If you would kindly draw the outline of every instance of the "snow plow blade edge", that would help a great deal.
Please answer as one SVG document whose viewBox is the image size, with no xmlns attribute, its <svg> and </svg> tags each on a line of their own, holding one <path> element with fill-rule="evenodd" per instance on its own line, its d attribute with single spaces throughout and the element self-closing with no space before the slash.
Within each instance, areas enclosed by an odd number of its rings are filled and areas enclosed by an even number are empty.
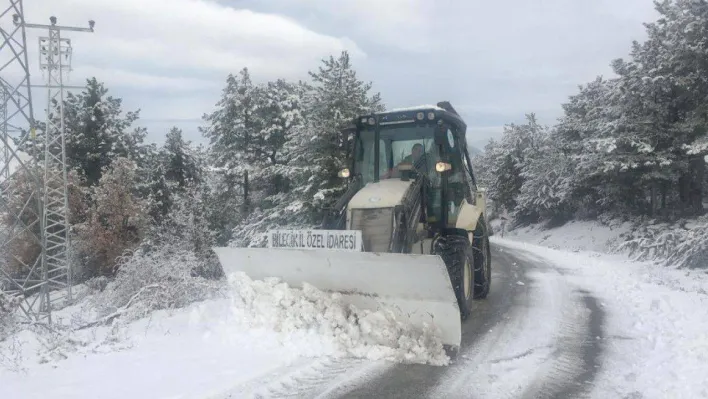
<svg viewBox="0 0 708 399">
<path fill-rule="evenodd" d="M 445 264 L 440 257 L 429 255 L 335 251 L 324 251 L 300 249 L 242 248 L 216 247 L 214 251 L 218 257 L 226 276 L 241 271 L 255 281 L 275 276 L 294 288 L 301 288 L 307 283 L 325 292 L 337 292 L 341 294 L 344 302 L 362 309 L 377 311 L 381 305 L 394 311 L 398 320 L 422 327 L 424 322 L 439 329 L 439 337 L 444 345 L 455 351 L 459 349 L 461 341 L 461 322 L 459 309 Z"/>
</svg>

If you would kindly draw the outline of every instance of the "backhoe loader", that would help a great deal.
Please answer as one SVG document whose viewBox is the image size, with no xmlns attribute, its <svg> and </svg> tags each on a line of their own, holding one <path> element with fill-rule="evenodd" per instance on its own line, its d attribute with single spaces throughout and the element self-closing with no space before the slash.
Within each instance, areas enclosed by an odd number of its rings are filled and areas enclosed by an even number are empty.
<svg viewBox="0 0 708 399">
<path fill-rule="evenodd" d="M 338 173 L 348 184 L 346 191 L 326 214 L 321 228 L 309 230 L 269 230 L 267 248 L 214 248 L 226 273 L 242 271 L 254 279 L 276 277 L 296 288 L 306 282 L 324 291 L 341 293 L 346 301 L 360 309 L 377 310 L 383 304 L 398 309 L 398 316 L 413 324 L 437 328 L 444 346 L 454 352 L 460 348 L 462 323 L 470 317 L 474 300 L 488 297 L 491 280 L 491 261 L 485 190 L 477 186 L 466 141 L 466 124 L 449 102 L 359 116 L 342 133 L 349 144 L 347 166 Z"/>
</svg>

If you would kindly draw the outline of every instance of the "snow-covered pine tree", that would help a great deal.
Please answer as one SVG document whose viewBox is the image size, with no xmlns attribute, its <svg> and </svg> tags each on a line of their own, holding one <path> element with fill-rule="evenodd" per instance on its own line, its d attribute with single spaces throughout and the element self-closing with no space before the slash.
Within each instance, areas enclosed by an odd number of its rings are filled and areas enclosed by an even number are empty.
<svg viewBox="0 0 708 399">
<path fill-rule="evenodd" d="M 572 198 L 574 183 L 570 177 L 573 172 L 574 165 L 571 159 L 565 156 L 556 145 L 549 135 L 545 134 L 539 141 L 538 147 L 533 151 L 529 151 L 526 157 L 524 165 L 521 170 L 521 176 L 523 183 L 516 199 L 517 205 L 515 211 L 517 219 L 530 222 L 549 221 L 555 223 L 563 223 L 572 218 L 574 210 Z"/>
<path fill-rule="evenodd" d="M 205 248 L 209 248 L 213 238 L 209 231 L 210 214 L 221 215 L 221 210 L 209 208 L 208 203 L 211 194 L 206 179 L 203 148 L 193 149 L 190 141 L 185 141 L 180 129 L 173 127 L 167 134 L 164 143 L 157 152 L 152 167 L 147 192 L 149 212 L 153 223 L 149 237 L 143 244 L 145 250 L 170 243 L 179 245 L 201 255 Z"/>
<path fill-rule="evenodd" d="M 253 162 L 255 161 L 253 146 L 253 139 L 261 129 L 257 116 L 258 96 L 262 94 L 253 83 L 248 69 L 244 68 L 237 77 L 230 73 L 227 79 L 227 84 L 222 93 L 221 98 L 216 105 L 216 110 L 202 117 L 207 126 L 199 128 L 202 133 L 209 141 L 209 152 L 211 159 L 211 166 L 218 179 L 218 184 L 216 200 L 222 211 L 222 217 L 219 223 L 219 243 L 226 244 L 231 238 L 232 230 L 239 222 L 242 217 L 248 214 L 252 207 L 250 178 L 249 173 L 255 170 Z"/>
<path fill-rule="evenodd" d="M 593 81 L 579 87 L 579 92 L 569 98 L 568 102 L 563 104 L 564 114 L 551 134 L 554 147 L 571 160 L 575 166 L 569 170 L 570 175 L 565 178 L 573 183 L 571 207 L 581 217 L 595 217 L 598 213 L 618 207 L 619 201 L 617 197 L 614 183 L 618 177 L 618 164 L 613 161 L 611 154 L 616 148 L 619 120 L 622 113 L 615 99 L 619 82 L 617 78 L 607 80 L 599 76 Z"/>
<path fill-rule="evenodd" d="M 175 185 L 169 184 L 166 174 L 165 167 L 162 162 L 157 162 L 152 171 L 152 177 L 148 182 L 148 187 L 149 192 L 147 198 L 148 215 L 151 217 L 152 224 L 156 227 L 160 226 L 169 216 L 172 209 L 173 195 L 173 189 Z"/>
<path fill-rule="evenodd" d="M 172 127 L 166 136 L 164 145 L 162 146 L 160 158 L 162 159 L 166 180 L 176 183 L 179 188 L 183 189 L 190 184 L 199 183 L 201 179 L 201 174 L 190 142 L 184 140 L 182 130 L 176 127 Z"/>
<path fill-rule="evenodd" d="M 492 154 L 498 145 L 497 140 L 491 138 L 484 147 L 484 151 L 479 154 L 472 155 L 471 158 L 472 165 L 476 180 L 479 186 L 489 189 L 493 183 L 495 176 L 491 173 L 490 166 L 492 163 Z"/>
<path fill-rule="evenodd" d="M 67 161 L 71 167 L 79 171 L 87 186 L 94 186 L 99 180 L 104 169 L 111 164 L 112 160 L 118 157 L 126 157 L 139 162 L 142 158 L 141 154 L 143 141 L 147 131 L 142 128 L 135 128 L 131 131 L 132 124 L 139 119 L 139 110 L 123 113 L 122 106 L 122 100 L 108 95 L 108 89 L 95 78 L 87 79 L 86 89 L 79 94 L 67 93 L 64 112 L 65 120 Z"/>
<path fill-rule="evenodd" d="M 645 140 L 653 145 L 652 159 L 646 160 L 651 172 L 650 178 L 652 205 L 657 206 L 656 194 L 659 190 L 662 205 L 679 211 L 677 216 L 703 214 L 703 183 L 705 172 L 704 157 L 708 152 L 704 144 L 707 130 L 708 110 L 705 99 L 708 95 L 708 67 L 705 62 L 708 52 L 705 42 L 708 22 L 708 5 L 705 1 L 665 0 L 656 3 L 656 9 L 661 16 L 657 21 L 646 25 L 648 38 L 643 44 L 634 43 L 630 62 L 615 61 L 616 70 L 635 90 L 629 92 L 631 103 L 639 117 L 637 123 L 644 126 Z"/>
<path fill-rule="evenodd" d="M 503 207 L 511 211 L 517 207 L 517 197 L 525 180 L 522 172 L 532 158 L 537 157 L 546 134 L 545 128 L 539 125 L 534 114 L 526 114 L 527 123 L 522 125 L 510 124 L 505 127 L 501 139 L 497 141 L 492 141 L 486 146 L 484 155 L 476 161 L 479 170 L 485 169 L 487 174 L 482 177 L 488 186 L 488 194 L 498 211 Z"/>
<path fill-rule="evenodd" d="M 345 164 L 345 141 L 339 130 L 359 114 L 382 111 L 385 109 L 379 93 L 370 95 L 372 84 L 359 80 L 351 62 L 348 52 L 344 51 L 336 58 L 324 59 L 316 72 L 309 71 L 312 80 L 306 102 L 307 131 L 309 135 L 308 155 L 309 161 L 315 168 L 316 174 L 313 178 L 313 189 L 308 195 L 314 209 L 321 209 L 332 205 L 345 186 L 337 174 Z M 314 216 L 316 221 L 322 214 L 318 212 Z"/>
<path fill-rule="evenodd" d="M 312 165 L 301 155 L 308 154 L 308 142 L 303 140 L 302 115 L 301 105 L 302 99 L 301 85 L 290 83 L 281 79 L 262 86 L 263 96 L 259 98 L 258 115 L 263 124 L 254 141 L 260 146 L 256 151 L 259 155 L 258 160 L 255 164 L 259 166 L 259 170 L 253 174 L 252 186 L 254 198 L 258 198 L 257 203 L 252 212 L 235 230 L 233 245 L 241 246 L 245 245 L 258 246 L 264 244 L 264 233 L 269 229 L 279 227 L 307 227 L 311 213 L 302 198 L 313 172 Z"/>
</svg>

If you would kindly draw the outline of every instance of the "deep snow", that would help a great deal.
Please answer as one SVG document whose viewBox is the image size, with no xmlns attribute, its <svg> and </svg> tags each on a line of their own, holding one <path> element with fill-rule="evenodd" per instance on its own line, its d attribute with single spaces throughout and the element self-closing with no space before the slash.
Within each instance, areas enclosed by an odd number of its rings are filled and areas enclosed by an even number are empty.
<svg viewBox="0 0 708 399">
<path fill-rule="evenodd" d="M 287 377 L 289 370 L 302 374 L 312 367 L 324 367 L 334 359 L 365 359 L 444 364 L 448 361 L 441 344 L 423 333 L 391 321 L 382 313 L 359 313 L 357 324 L 352 321 L 355 314 L 338 302 L 336 295 L 323 293 L 309 287 L 302 290 L 292 289 L 275 281 L 253 281 L 244 275 L 234 275 L 229 278 L 233 294 L 227 298 L 202 301 L 183 309 L 155 312 L 149 317 L 124 325 L 117 321 L 114 325 L 52 334 L 37 327 L 20 332 L 0 344 L 0 397 L 22 398 L 45 397 L 49 394 L 54 398 L 95 398 L 100 391 L 100 398 L 158 398 L 162 397 L 199 398 L 213 396 L 226 392 L 237 392 L 240 385 L 272 373 Z M 55 313 L 55 317 L 69 320 L 85 310 L 78 304 Z M 361 367 L 362 363 L 351 360 L 351 367 Z M 263 385 L 250 390 L 264 390 Z"/>
<path fill-rule="evenodd" d="M 430 337 L 387 319 L 383 313 L 363 315 L 359 324 L 352 323 L 350 311 L 338 304 L 335 297 L 310 289 L 294 290 L 274 281 L 254 282 L 238 274 L 230 279 L 233 296 L 196 303 L 184 309 L 153 312 L 149 317 L 123 324 L 118 320 L 112 325 L 52 334 L 35 327 L 0 343 L 0 397 L 19 398 L 203 398 L 250 397 L 280 392 L 310 392 L 302 384 L 323 384 L 311 392 L 342 384 L 362 383 L 391 367 L 389 361 L 447 363 L 440 344 Z M 622 255 L 604 253 L 623 230 L 573 223 L 551 231 L 531 228 L 493 237 L 491 242 L 516 255 L 561 271 L 556 275 L 534 271 L 513 284 L 528 284 L 543 295 L 533 297 L 525 313 L 514 314 L 504 331 L 490 331 L 461 361 L 486 351 L 486 358 L 495 361 L 482 367 L 469 362 L 469 371 L 443 380 L 442 392 L 475 383 L 475 392 L 503 396 L 534 382 L 532 376 L 553 372 L 543 359 L 552 357 L 553 336 L 563 338 L 564 331 L 558 325 L 586 316 L 563 303 L 580 287 L 598 299 L 605 318 L 601 334 L 594 338 L 602 343 L 603 353 L 593 389 L 593 398 L 708 398 L 708 280 L 704 273 L 661 267 L 648 262 L 630 262 Z M 70 325 L 74 317 L 91 315 L 79 304 L 55 313 Z M 566 359 L 567 366 L 578 367 L 577 359 Z M 524 261 L 513 267 L 525 268 Z"/>
</svg>

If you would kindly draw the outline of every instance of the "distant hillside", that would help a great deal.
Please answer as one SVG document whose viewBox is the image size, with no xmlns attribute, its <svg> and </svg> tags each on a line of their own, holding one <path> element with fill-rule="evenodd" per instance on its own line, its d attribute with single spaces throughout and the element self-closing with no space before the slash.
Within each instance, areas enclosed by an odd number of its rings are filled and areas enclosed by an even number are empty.
<svg viewBox="0 0 708 399">
<path fill-rule="evenodd" d="M 469 139 L 473 137 L 468 137 L 467 143 L 468 145 L 468 149 L 470 153 L 470 156 L 474 156 L 483 154 L 485 150 L 483 150 L 488 143 L 489 140 L 471 140 Z"/>
<path fill-rule="evenodd" d="M 470 154 L 471 158 L 472 156 L 481 155 L 483 152 L 484 151 L 472 145 L 468 145 L 468 150 Z"/>
</svg>

